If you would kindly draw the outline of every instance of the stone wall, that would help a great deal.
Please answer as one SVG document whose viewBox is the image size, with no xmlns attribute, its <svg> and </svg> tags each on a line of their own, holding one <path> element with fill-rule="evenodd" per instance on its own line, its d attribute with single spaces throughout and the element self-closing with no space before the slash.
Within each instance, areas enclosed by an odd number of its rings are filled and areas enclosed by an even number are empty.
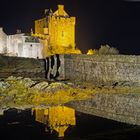
<svg viewBox="0 0 140 140">
<path fill-rule="evenodd" d="M 76 80 L 76 81 L 91 82 L 97 84 L 106 84 L 114 82 L 114 83 L 117 82 L 127 81 L 138 82 L 140 79 L 140 56 L 122 55 L 64 55 L 65 79 L 69 79 L 73 81 Z"/>
<path fill-rule="evenodd" d="M 42 59 L 27 59 L 25 58 L 0 56 L 0 77 L 6 77 L 6 75 L 22 75 L 28 73 L 27 76 L 32 77 L 41 77 L 51 79 L 56 79 L 76 81 L 93 83 L 96 84 L 100 85 L 105 84 L 112 84 L 118 82 L 128 82 L 126 81 L 135 82 L 140 82 L 140 56 L 120 55 L 56 55 L 50 57 L 46 59 L 46 61 Z M 37 76 L 30 76 L 30 72 L 35 74 Z"/>
<path fill-rule="evenodd" d="M 49 57 L 45 59 L 38 59 L 28 58 L 16 57 L 12 57 L 4 56 L 0 55 L 0 78 L 6 78 L 10 76 L 14 76 L 18 77 L 19 76 L 24 77 L 28 77 L 34 79 L 39 79 L 56 80 L 64 80 L 65 76 L 64 69 L 64 55 L 56 55 Z"/>
<path fill-rule="evenodd" d="M 45 64 L 44 60 L 36 59 L 23 58 L 17 57 L 13 57 L 1 56 L 0 54 L 0 78 L 6 78 L 10 76 L 16 76 L 29 77 L 33 79 L 39 79 L 37 78 L 41 79 L 40 78 L 44 79 L 45 77 L 45 67 L 44 63 Z"/>
<path fill-rule="evenodd" d="M 100 93 L 93 95 L 94 96 L 90 99 L 85 101 L 76 101 L 68 103 L 67 106 L 75 108 L 78 111 L 85 113 L 102 117 L 114 120 L 121 122 L 138 125 L 140 125 L 140 109 L 139 111 L 140 103 L 140 95 L 139 93 L 135 93 L 111 94 L 112 95 L 105 93 Z"/>
</svg>

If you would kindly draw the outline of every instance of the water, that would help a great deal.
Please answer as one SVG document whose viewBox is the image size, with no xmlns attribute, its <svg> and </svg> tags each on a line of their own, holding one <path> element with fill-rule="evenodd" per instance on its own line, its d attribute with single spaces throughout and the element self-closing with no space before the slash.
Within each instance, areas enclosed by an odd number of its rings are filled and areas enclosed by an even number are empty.
<svg viewBox="0 0 140 140">
<path fill-rule="evenodd" d="M 75 112 L 76 118 L 76 126 L 72 126 L 68 128 L 65 132 L 65 137 L 60 139 L 69 140 L 133 140 L 131 139 L 139 140 L 140 138 L 140 127 L 138 126 L 130 125 L 109 120 L 98 117 L 85 114 L 79 112 Z M 11 110 L 13 111 L 9 111 L 9 113 L 5 113 L 5 115 L 0 117 L 0 140 L 58 140 L 61 138 L 58 138 L 56 133 L 54 131 L 51 135 L 49 132 L 45 132 L 45 125 L 42 124 L 38 122 L 35 122 L 33 118 L 31 116 L 31 111 L 29 110 L 24 111 L 16 113 L 16 111 Z"/>
</svg>

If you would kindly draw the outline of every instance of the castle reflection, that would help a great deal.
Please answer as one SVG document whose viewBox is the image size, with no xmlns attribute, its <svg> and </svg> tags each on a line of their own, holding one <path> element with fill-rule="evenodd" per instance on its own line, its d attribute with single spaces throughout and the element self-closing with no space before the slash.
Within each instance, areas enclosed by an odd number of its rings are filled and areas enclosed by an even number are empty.
<svg viewBox="0 0 140 140">
<path fill-rule="evenodd" d="M 72 126 L 76 125 L 75 110 L 71 108 L 63 106 L 53 106 L 55 107 L 43 108 L 32 108 L 32 115 L 34 115 L 35 119 L 35 121 L 42 123 L 46 125 L 46 131 L 50 130 L 51 132 L 56 131 L 58 133 L 58 137 L 64 137 L 64 134 L 67 129 L 71 126 Z"/>
</svg>

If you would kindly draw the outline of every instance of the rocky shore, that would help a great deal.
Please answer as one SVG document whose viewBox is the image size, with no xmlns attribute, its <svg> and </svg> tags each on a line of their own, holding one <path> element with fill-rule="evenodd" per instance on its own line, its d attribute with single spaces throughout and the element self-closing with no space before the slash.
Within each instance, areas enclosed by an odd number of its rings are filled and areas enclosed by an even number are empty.
<svg viewBox="0 0 140 140">
<path fill-rule="evenodd" d="M 85 83 L 74 83 L 67 81 L 52 82 L 44 81 L 35 81 L 29 78 L 17 77 L 10 76 L 9 78 L 3 79 L 0 80 L 0 109 L 4 110 L 10 108 L 17 108 L 22 109 L 34 107 L 43 107 L 56 105 L 60 105 L 73 101 L 86 100 L 94 97 L 94 95 L 99 93 L 106 94 L 118 94 L 122 93 L 126 94 L 131 92 L 132 93 L 140 93 L 140 88 L 139 83 L 133 83 L 129 82 L 117 83 L 112 84 L 112 86 L 107 86 L 103 85 L 99 86 L 98 87 L 91 84 Z"/>
<path fill-rule="evenodd" d="M 85 88 L 81 86 L 79 87 L 69 82 L 56 82 L 38 81 L 34 81 L 29 78 L 17 77 L 16 77 L 11 76 L 6 79 L 2 80 L 0 80 L 0 108 L 2 109 L 15 107 L 16 108 L 26 108 L 38 106 L 42 106 L 58 105 L 63 104 L 70 101 L 77 100 L 83 100 L 89 98 L 93 91 Z"/>
</svg>

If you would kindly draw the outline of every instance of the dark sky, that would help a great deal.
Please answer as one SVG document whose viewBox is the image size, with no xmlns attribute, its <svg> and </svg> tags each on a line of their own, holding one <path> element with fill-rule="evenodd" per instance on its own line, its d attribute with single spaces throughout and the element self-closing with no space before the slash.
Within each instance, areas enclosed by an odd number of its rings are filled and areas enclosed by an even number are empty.
<svg viewBox="0 0 140 140">
<path fill-rule="evenodd" d="M 77 17 L 76 32 L 76 41 L 77 47 L 85 51 L 89 48 L 93 48 L 95 49 L 99 48 L 101 44 L 107 44 L 111 46 L 115 47 L 123 54 L 140 54 L 140 2 L 133 2 L 134 0 L 131 1 L 119 0 L 65 0 L 1 0 L 0 9 L 0 26 L 2 26 L 7 34 L 12 34 L 16 32 L 16 29 L 20 29 L 24 32 L 30 32 L 30 28 L 33 28 L 34 24 L 34 20 L 39 18 L 43 15 L 44 9 L 48 8 L 52 8 L 52 10 L 57 10 L 57 4 L 65 4 L 65 9 L 69 15 Z"/>
</svg>

